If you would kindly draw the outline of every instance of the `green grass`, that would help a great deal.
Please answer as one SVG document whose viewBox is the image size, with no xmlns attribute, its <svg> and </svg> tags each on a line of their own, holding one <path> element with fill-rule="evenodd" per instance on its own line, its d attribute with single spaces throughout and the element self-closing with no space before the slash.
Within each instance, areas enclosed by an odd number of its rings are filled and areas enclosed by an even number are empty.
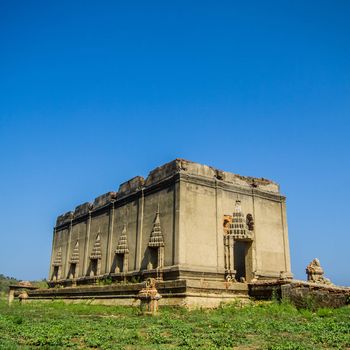
<svg viewBox="0 0 350 350">
<path fill-rule="evenodd" d="M 75 349 L 247 349 L 293 350 L 302 349 L 350 349 L 350 307 L 333 310 L 320 309 L 314 313 L 308 310 L 299 311 L 288 303 L 266 302 L 252 303 L 243 307 L 238 304 L 232 304 L 213 310 L 200 310 L 190 311 L 180 308 L 162 308 L 159 315 L 155 317 L 140 315 L 138 308 L 104 306 L 84 304 L 71 304 L 67 305 L 57 301 L 46 303 L 37 302 L 21 305 L 15 302 L 12 307 L 7 306 L 5 300 L 0 300 L 0 349 L 60 349 L 64 348 Z"/>
</svg>

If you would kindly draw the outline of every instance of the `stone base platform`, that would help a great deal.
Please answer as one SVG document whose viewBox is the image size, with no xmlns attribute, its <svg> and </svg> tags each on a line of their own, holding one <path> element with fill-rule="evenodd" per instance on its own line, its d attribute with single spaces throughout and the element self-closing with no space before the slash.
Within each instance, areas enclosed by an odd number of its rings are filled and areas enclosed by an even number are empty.
<svg viewBox="0 0 350 350">
<path fill-rule="evenodd" d="M 164 305 L 183 306 L 191 308 L 202 307 L 217 307 L 223 302 L 228 302 L 237 299 L 248 299 L 248 285 L 244 283 L 223 282 L 194 280 L 176 280 L 174 281 L 161 281 L 157 282 L 157 289 L 162 297 L 159 302 L 160 306 Z M 144 283 L 118 283 L 120 284 L 103 285 L 60 287 L 28 291 L 28 301 L 39 300 L 62 300 L 66 302 L 75 302 L 88 301 L 92 304 L 121 305 L 138 305 L 139 302 L 136 297 L 139 291 L 144 287 Z"/>
</svg>

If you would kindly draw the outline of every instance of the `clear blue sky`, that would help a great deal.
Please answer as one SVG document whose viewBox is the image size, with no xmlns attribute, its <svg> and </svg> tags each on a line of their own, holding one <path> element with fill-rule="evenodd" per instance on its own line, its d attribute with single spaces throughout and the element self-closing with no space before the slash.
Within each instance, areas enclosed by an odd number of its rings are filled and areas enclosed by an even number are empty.
<svg viewBox="0 0 350 350">
<path fill-rule="evenodd" d="M 117 190 L 120 183 L 136 175 L 147 175 L 149 170 L 176 157 L 181 157 L 244 175 L 270 178 L 280 183 L 282 193 L 286 195 L 293 271 L 297 278 L 305 278 L 304 267 L 315 257 L 319 258 L 328 276 L 336 283 L 350 285 L 349 260 L 350 235 L 349 222 L 350 138 L 350 1 L 344 1 L 97 1 L 10 1 L 0 2 L 0 143 L 1 161 L 0 184 L 0 272 L 23 280 L 47 277 L 53 225 L 57 215 L 110 190 Z"/>
</svg>

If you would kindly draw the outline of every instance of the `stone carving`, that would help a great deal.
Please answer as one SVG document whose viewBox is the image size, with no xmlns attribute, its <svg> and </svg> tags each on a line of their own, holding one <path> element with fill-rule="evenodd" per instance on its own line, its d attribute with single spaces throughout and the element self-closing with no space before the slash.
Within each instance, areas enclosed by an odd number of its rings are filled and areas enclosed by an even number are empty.
<svg viewBox="0 0 350 350">
<path fill-rule="evenodd" d="M 136 298 L 140 300 L 140 306 L 141 310 L 144 314 L 155 315 L 158 311 L 158 301 L 162 298 L 160 294 L 158 292 L 156 288 L 156 280 L 153 278 L 148 278 L 145 283 L 145 287 L 140 290 Z"/>
<path fill-rule="evenodd" d="M 158 207 L 155 218 L 154 222 L 149 241 L 149 247 L 164 247 L 164 239 L 161 230 L 159 211 L 159 207 Z"/>
<path fill-rule="evenodd" d="M 248 227 L 248 228 L 250 231 L 254 231 L 254 220 L 252 214 L 247 214 L 246 219 L 246 223 Z"/>
<path fill-rule="evenodd" d="M 121 236 L 119 238 L 117 246 L 115 253 L 120 255 L 123 256 L 123 265 L 122 272 L 128 272 L 128 271 L 129 251 L 127 237 L 127 226 L 125 223 L 124 225 Z M 119 267 L 117 267 L 115 272 L 121 272 Z"/>
<path fill-rule="evenodd" d="M 234 268 L 234 258 L 233 254 L 234 240 L 232 235 L 228 234 L 227 234 L 225 235 L 224 236 L 224 249 L 225 267 L 226 275 L 225 277 L 226 281 L 230 282 L 234 282 L 236 281 L 235 277 L 236 273 L 236 271 Z"/>
<path fill-rule="evenodd" d="M 70 261 L 71 264 L 78 264 L 79 262 L 79 243 L 77 240 L 73 250 Z"/>
<path fill-rule="evenodd" d="M 155 218 L 148 245 L 148 247 L 157 251 L 157 267 L 158 269 L 163 267 L 164 265 L 164 238 L 161 229 L 160 219 L 159 204 L 158 207 Z"/>
<path fill-rule="evenodd" d="M 62 251 L 61 247 L 60 247 L 57 252 L 55 259 L 53 262 L 53 266 L 61 266 L 62 264 Z"/>
<path fill-rule="evenodd" d="M 313 259 L 311 263 L 306 267 L 307 281 L 316 283 L 327 284 L 332 284 L 329 279 L 325 278 L 324 275 L 324 271 L 322 267 L 321 266 L 319 259 L 315 258 L 316 259 Z"/>
<path fill-rule="evenodd" d="M 228 234 L 229 233 L 230 225 L 232 222 L 232 216 L 230 215 L 224 215 L 223 224 L 223 229 L 225 234 Z"/>
<path fill-rule="evenodd" d="M 90 256 L 90 259 L 101 259 L 102 257 L 101 247 L 101 243 L 100 234 L 98 233 L 96 237 L 96 239 L 93 247 L 92 252 Z"/>
<path fill-rule="evenodd" d="M 229 234 L 232 235 L 235 240 L 240 240 L 251 241 L 252 239 L 252 233 L 247 224 L 247 220 L 245 218 L 241 208 L 241 202 L 238 200 L 236 200 L 235 208 L 232 217 L 232 222 L 230 223 L 229 230 Z M 250 213 L 251 219 L 252 221 L 252 217 Z"/>
<path fill-rule="evenodd" d="M 76 278 L 77 275 L 79 275 L 78 266 L 79 268 L 79 241 L 77 240 L 74 247 L 70 260 L 69 259 L 70 267 L 68 276 L 71 280 L 72 279 Z"/>
<path fill-rule="evenodd" d="M 102 254 L 101 249 L 101 242 L 100 233 L 98 233 L 90 256 L 90 275 L 91 277 L 95 276 L 100 275 L 101 263 Z"/>
<path fill-rule="evenodd" d="M 56 256 L 53 262 L 53 271 L 52 280 L 55 281 L 60 279 L 61 278 L 62 262 L 62 248 L 60 247 L 57 252 Z"/>
</svg>

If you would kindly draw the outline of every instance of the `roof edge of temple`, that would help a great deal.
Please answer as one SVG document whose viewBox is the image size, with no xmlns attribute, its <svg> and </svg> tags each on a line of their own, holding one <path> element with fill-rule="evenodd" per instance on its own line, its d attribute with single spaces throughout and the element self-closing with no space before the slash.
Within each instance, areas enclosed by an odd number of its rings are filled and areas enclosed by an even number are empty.
<svg viewBox="0 0 350 350">
<path fill-rule="evenodd" d="M 180 158 L 177 158 L 150 171 L 150 172 L 145 181 L 145 186 L 149 186 L 166 178 L 173 174 L 181 172 L 186 174 L 215 179 L 245 187 L 259 187 L 261 190 L 270 192 L 279 193 L 279 185 L 275 182 L 265 178 L 259 178 L 247 176 L 244 176 L 225 171 L 206 165 Z"/>
<path fill-rule="evenodd" d="M 105 206 L 113 201 L 124 198 L 143 189 L 151 186 L 173 176 L 179 173 L 186 174 L 190 176 L 200 177 L 228 183 L 239 187 L 248 188 L 256 188 L 262 191 L 276 194 L 280 194 L 279 186 L 276 182 L 263 178 L 259 178 L 244 176 L 220 170 L 211 166 L 198 163 L 180 158 L 175 159 L 156 168 L 150 171 L 146 179 L 141 176 L 136 176 L 127 181 L 123 182 L 119 187 L 118 192 L 108 192 L 95 198 L 93 202 L 87 202 L 77 206 L 74 211 L 70 211 L 57 217 L 56 226 L 66 224 L 75 218 L 83 216 L 94 210 Z"/>
</svg>

